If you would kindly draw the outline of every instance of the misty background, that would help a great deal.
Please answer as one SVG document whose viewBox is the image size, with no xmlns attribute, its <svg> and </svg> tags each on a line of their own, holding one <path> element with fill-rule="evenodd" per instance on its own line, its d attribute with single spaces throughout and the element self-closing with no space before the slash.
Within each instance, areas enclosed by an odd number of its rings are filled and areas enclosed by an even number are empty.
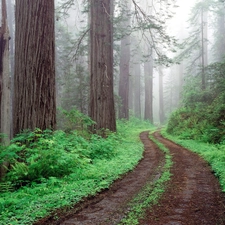
<svg viewBox="0 0 225 225">
<path fill-rule="evenodd" d="M 162 124 L 166 122 L 173 111 L 182 104 L 183 86 L 190 81 L 190 77 L 196 77 L 209 64 L 219 61 L 223 58 L 224 48 L 220 42 L 224 35 L 223 31 L 224 27 L 224 2 L 220 1 L 184 1 L 180 0 L 176 1 L 129 1 L 114 1 L 114 90 L 117 115 L 121 106 L 121 97 L 119 93 L 120 67 L 120 61 L 122 57 L 128 58 L 129 76 L 129 114 L 141 118 L 146 119 L 145 111 L 146 89 L 149 89 L 146 79 L 145 63 L 151 60 L 153 66 L 151 78 L 152 78 L 152 95 L 150 100 L 152 105 L 152 115 L 153 119 L 149 118 L 155 124 Z M 56 62 L 57 84 L 57 106 L 69 110 L 74 106 L 83 113 L 88 114 L 89 86 L 89 59 L 88 55 L 89 49 L 89 8 L 88 1 L 62 0 L 55 0 L 56 20 L 55 26 L 56 38 Z M 14 0 L 8 2 L 8 14 L 9 26 L 11 33 L 10 49 L 11 55 L 11 71 L 13 71 L 14 31 Z M 129 41 L 122 46 L 121 40 L 129 36 Z M 130 50 L 124 55 L 128 44 Z M 128 8 L 126 4 L 130 4 Z"/>
</svg>

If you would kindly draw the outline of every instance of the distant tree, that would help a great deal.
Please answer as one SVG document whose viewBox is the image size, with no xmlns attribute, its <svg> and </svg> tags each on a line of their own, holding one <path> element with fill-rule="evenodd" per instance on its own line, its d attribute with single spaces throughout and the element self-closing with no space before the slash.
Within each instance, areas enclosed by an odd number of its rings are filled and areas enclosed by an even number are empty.
<svg viewBox="0 0 225 225">
<path fill-rule="evenodd" d="M 153 124 L 153 58 L 152 51 L 147 47 L 148 52 L 147 50 L 148 59 L 144 64 L 145 83 L 145 96 L 144 119 L 147 120 L 151 121 Z"/>
<path fill-rule="evenodd" d="M 164 95 L 163 80 L 163 72 L 162 67 L 159 67 L 159 116 L 160 124 L 163 124 L 165 119 L 164 108 Z"/>
<path fill-rule="evenodd" d="M 97 123 L 93 127 L 93 131 L 100 131 L 106 129 L 108 129 L 112 131 L 116 131 L 116 124 L 114 103 L 113 84 L 113 40 L 112 35 L 113 33 L 112 29 L 113 7 L 113 0 L 91 0 L 90 3 L 90 18 L 91 22 L 90 27 L 90 105 L 89 112 L 91 119 Z M 104 132 L 101 134 L 104 135 Z"/>
<path fill-rule="evenodd" d="M 134 114 L 137 118 L 141 118 L 141 67 L 140 62 L 136 62 L 134 66 Z"/>
<path fill-rule="evenodd" d="M 134 83 L 134 76 L 131 75 L 130 79 L 129 80 L 129 98 L 128 96 L 129 104 L 128 102 L 129 106 L 129 111 L 130 109 L 133 113 L 134 107 L 134 89 L 133 91 Z"/>
<path fill-rule="evenodd" d="M 207 80 L 205 70 L 205 68 L 208 64 L 208 13 L 210 9 L 213 0 L 206 1 L 200 1 L 196 3 L 192 10 L 190 21 L 191 28 L 190 35 L 185 39 L 184 44 L 184 49 L 178 57 L 180 59 L 187 58 L 187 68 L 189 73 L 193 75 L 199 75 L 201 82 L 201 86 L 202 90 L 205 90 L 207 86 Z"/>
<path fill-rule="evenodd" d="M 205 9 L 202 5 L 201 12 L 201 46 L 202 44 L 201 48 L 202 52 L 201 56 L 202 72 L 202 89 L 205 90 L 206 88 L 206 81 L 205 68 L 208 64 L 208 13 L 207 9 Z"/>
<path fill-rule="evenodd" d="M 54 28 L 54 0 L 38 0 L 34 1 L 26 0 L 16 0 L 15 17 L 15 77 L 13 103 L 14 107 L 13 120 L 13 134 L 15 135 L 25 129 L 33 129 L 37 128 L 44 129 L 49 128 L 54 129 L 56 125 L 56 112 L 55 89 L 55 51 Z"/>
<path fill-rule="evenodd" d="M 225 3 L 223 2 L 218 2 L 217 4 L 217 8 L 215 16 L 216 18 L 216 26 L 214 26 L 215 48 L 215 57 L 216 61 L 222 61 L 224 56 L 225 56 Z"/>
<path fill-rule="evenodd" d="M 86 41 L 81 43 L 78 49 L 74 47 L 80 40 L 79 38 L 80 34 L 78 34 L 78 41 L 75 37 L 77 36 L 69 33 L 67 28 L 61 23 L 57 21 L 56 28 L 56 46 L 57 44 L 56 53 L 56 62 L 57 95 L 57 106 L 58 106 L 66 110 L 71 110 L 74 106 L 83 113 L 88 114 L 88 102 L 89 86 L 88 67 L 87 58 L 88 54 L 87 45 Z"/>
</svg>

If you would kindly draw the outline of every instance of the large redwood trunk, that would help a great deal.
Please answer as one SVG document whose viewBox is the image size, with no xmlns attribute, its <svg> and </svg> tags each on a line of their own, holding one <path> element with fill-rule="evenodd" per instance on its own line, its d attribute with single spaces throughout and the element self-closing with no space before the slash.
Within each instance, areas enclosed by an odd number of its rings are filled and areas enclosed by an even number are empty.
<svg viewBox="0 0 225 225">
<path fill-rule="evenodd" d="M 1 4 L 2 8 L 2 22 L 0 32 L 0 110 L 1 108 L 0 117 L 0 133 L 4 133 L 5 135 L 1 140 L 1 144 L 6 145 L 10 144 L 10 127 L 11 129 L 10 117 L 11 113 L 10 112 L 10 84 L 9 63 L 9 32 L 8 28 L 7 19 L 6 0 L 2 0 Z M 9 163 L 7 162 L 3 162 L 0 166 L 0 179 L 4 176 L 6 172 L 6 168 L 8 167 Z"/>
<path fill-rule="evenodd" d="M 90 110 L 89 114 L 92 119 L 97 123 L 93 128 L 93 132 L 108 129 L 112 131 L 116 131 L 116 125 L 114 104 L 113 83 L 113 50 L 112 27 L 113 9 L 113 5 L 111 0 L 91 0 L 91 12 L 90 47 L 91 51 L 90 64 L 90 73 L 91 77 L 90 90 Z"/>
<path fill-rule="evenodd" d="M 0 107 L 1 111 L 0 116 L 0 133 L 5 133 L 3 134 L 8 135 L 1 140 L 3 144 L 9 144 L 10 136 L 10 84 L 9 63 L 9 33 L 7 21 L 7 16 L 6 1 L 2 0 L 2 24 L 0 32 Z"/>
<path fill-rule="evenodd" d="M 34 129 L 36 128 L 45 129 L 49 128 L 54 129 L 56 125 L 56 113 L 55 90 L 55 51 L 54 28 L 54 0 L 37 0 L 33 1 L 27 0 L 16 0 L 16 7 L 15 20 L 16 24 L 15 37 L 15 69 L 14 96 L 13 133 L 14 135 L 25 129 Z"/>
</svg>

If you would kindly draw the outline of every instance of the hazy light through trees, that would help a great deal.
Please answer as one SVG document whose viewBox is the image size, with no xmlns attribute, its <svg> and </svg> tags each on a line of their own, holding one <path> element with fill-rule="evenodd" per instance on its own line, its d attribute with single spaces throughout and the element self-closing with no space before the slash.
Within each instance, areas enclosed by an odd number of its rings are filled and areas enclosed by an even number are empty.
<svg viewBox="0 0 225 225">
<path fill-rule="evenodd" d="M 206 66 L 223 58 L 225 47 L 223 41 L 225 36 L 224 15 L 224 3 L 216 0 L 192 0 L 144 1 L 130 0 L 131 5 L 128 13 L 125 1 L 114 0 L 114 15 L 111 19 L 113 23 L 113 65 L 114 91 L 116 115 L 119 116 L 119 109 L 124 108 L 126 116 L 121 116 L 127 118 L 133 115 L 143 119 L 149 118 L 156 124 L 160 123 L 160 115 L 162 103 L 159 99 L 159 66 L 163 80 L 163 118 L 168 119 L 170 114 L 180 103 L 182 96 L 183 86 L 190 76 L 197 77 L 202 77 L 202 88 L 207 88 L 207 73 Z M 89 85 L 90 81 L 90 25 L 89 0 L 55 0 L 56 75 L 57 97 L 57 106 L 69 110 L 74 107 L 88 115 L 90 95 Z M 14 43 L 13 29 L 15 29 L 14 18 L 12 18 L 15 0 L 7 1 L 12 7 L 8 7 L 10 33 L 11 37 L 10 42 L 10 56 L 11 72 L 14 65 L 14 59 L 13 55 Z M 121 88 L 124 84 L 119 84 L 120 76 L 120 62 L 127 66 L 126 73 L 130 74 L 126 77 L 127 88 L 125 98 Z M 146 71 L 146 64 L 151 62 L 154 68 L 150 72 Z M 122 46 L 121 42 L 125 37 L 130 40 Z M 205 19 L 201 21 L 201 8 Z M 129 46 L 130 51 L 124 50 Z M 12 84 L 15 80 L 11 76 Z M 147 111 L 153 111 L 153 115 Z"/>
<path fill-rule="evenodd" d="M 177 39 L 179 44 L 183 39 L 188 37 L 189 33 L 188 28 L 190 25 L 188 21 L 190 17 L 192 9 L 196 1 L 192 0 L 188 1 L 177 0 L 177 1 L 160 2 L 152 1 L 150 6 L 149 1 L 132 1 L 130 17 L 131 25 L 121 31 L 126 33 L 126 35 L 130 35 L 131 41 L 130 45 L 131 49 L 130 61 L 129 104 L 131 108 L 129 108 L 130 112 L 131 113 L 141 118 L 144 118 L 145 106 L 144 105 L 145 98 L 143 90 L 139 93 L 143 96 L 138 100 L 136 85 L 138 84 L 137 78 L 140 80 L 140 87 L 142 90 L 145 86 L 144 75 L 144 62 L 148 61 L 145 49 L 148 44 L 153 49 L 152 53 L 157 57 L 158 51 L 162 51 L 162 53 L 173 59 L 180 50 L 175 46 L 170 45 L 169 47 L 165 47 L 166 39 L 164 42 L 159 40 L 159 44 L 156 45 L 157 40 L 153 40 L 157 35 L 157 28 L 149 24 L 144 25 L 144 22 L 158 20 L 162 19 L 161 23 L 165 23 L 167 27 L 165 31 L 168 35 Z M 72 36 L 71 36 L 74 49 L 71 51 L 71 55 L 68 56 L 68 60 L 72 60 L 72 64 L 76 64 L 79 60 L 76 62 L 72 56 L 76 48 L 87 45 L 84 43 L 89 40 L 83 38 L 89 33 L 85 33 L 88 28 L 88 13 L 84 13 L 85 10 L 89 11 L 87 1 L 64 1 L 56 0 L 57 10 L 57 23 L 61 23 Z M 168 63 L 168 66 L 161 66 L 163 77 L 163 91 L 169 93 L 164 93 L 164 102 L 173 102 L 172 107 L 171 105 L 165 106 L 165 118 L 167 118 L 169 114 L 179 103 L 179 98 L 181 90 L 179 86 L 182 82 L 183 77 L 185 73 L 185 68 L 182 69 L 178 66 L 174 67 L 172 64 Z M 119 70 L 120 44 L 121 37 L 120 31 L 121 32 L 118 21 L 124 19 L 120 14 L 124 4 L 116 0 L 114 3 L 114 41 L 114 71 L 115 85 L 114 90 L 116 96 L 119 96 L 118 90 Z M 153 121 L 157 123 L 159 122 L 159 111 L 160 113 L 158 83 L 159 77 L 158 68 L 158 64 L 154 62 L 153 83 L 153 92 L 151 97 L 153 102 Z M 137 68 L 138 64 L 140 65 L 139 73 L 140 77 L 136 77 L 133 68 Z M 89 62 L 88 64 L 89 59 L 87 55 L 85 61 L 84 59 L 86 69 L 88 72 Z M 116 108 L 118 111 L 122 100 L 117 101 L 116 97 Z M 138 101 L 140 101 L 140 109 L 137 109 Z M 166 96 L 171 96 L 169 101 Z M 178 72 L 182 70 L 182 75 Z M 85 3 L 85 7 L 83 7 L 83 3 Z M 133 101 L 137 101 L 134 105 Z M 143 27 L 140 26 L 140 21 Z M 137 54 L 137 48 L 139 53 Z M 136 40 L 135 42 L 131 40 Z M 139 62 L 136 59 L 138 58 Z"/>
</svg>

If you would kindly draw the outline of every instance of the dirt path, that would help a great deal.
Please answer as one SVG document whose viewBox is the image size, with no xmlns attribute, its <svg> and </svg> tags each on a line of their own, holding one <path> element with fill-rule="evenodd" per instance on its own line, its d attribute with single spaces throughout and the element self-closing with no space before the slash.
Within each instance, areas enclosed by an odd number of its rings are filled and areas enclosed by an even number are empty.
<svg viewBox="0 0 225 225">
<path fill-rule="evenodd" d="M 171 171 L 173 175 L 168 189 L 160 201 L 158 205 L 151 210 L 148 210 L 145 220 L 140 221 L 140 224 L 163 225 L 225 225 L 225 214 L 224 195 L 222 194 L 217 180 L 212 173 L 210 168 L 205 161 L 195 154 L 163 138 L 159 133 L 155 133 L 154 136 L 169 149 L 173 157 L 172 159 L 174 163 Z"/>
<path fill-rule="evenodd" d="M 61 218 L 55 222 L 51 216 L 40 221 L 35 225 L 47 224 L 45 225 L 53 224 L 70 225 L 74 224 L 79 225 L 110 225 L 117 224 L 122 218 L 125 212 L 129 210 L 127 204 L 140 190 L 149 180 L 155 180 L 159 176 L 157 168 L 164 162 L 164 157 L 163 153 L 159 150 L 157 146 L 149 140 L 148 135 L 147 131 L 140 134 L 140 137 L 144 144 L 145 148 L 144 157 L 133 171 L 129 173 L 121 179 L 116 181 L 109 189 L 99 194 L 95 197 L 86 201 L 82 204 L 76 206 L 73 210 L 69 211 L 66 215 L 57 215 Z"/>
<path fill-rule="evenodd" d="M 221 194 L 218 182 L 212 173 L 206 162 L 203 161 L 200 157 L 169 141 L 161 137 L 160 133 L 155 133 L 155 137 L 168 148 L 173 156 L 172 159 L 174 163 L 171 171 L 173 175 L 168 185 L 167 190 L 161 199 L 158 205 L 147 211 L 146 218 L 140 221 L 139 225 L 221 225 L 225 224 L 225 220 L 224 195 Z M 154 143 L 151 142 L 148 137 L 148 132 L 142 132 L 140 137 L 145 146 L 144 158 L 140 162 L 133 172 L 129 173 L 121 179 L 115 182 L 110 189 L 105 191 L 77 206 L 65 214 L 58 214 L 59 219 L 55 221 L 51 215 L 35 224 L 38 225 L 45 224 L 78 225 L 116 225 L 122 219 L 124 215 L 129 209 L 127 204 L 140 190 L 144 186 L 146 182 L 154 180 L 159 177 L 159 171 L 157 168 L 164 163 L 164 159 L 163 154 Z"/>
</svg>

